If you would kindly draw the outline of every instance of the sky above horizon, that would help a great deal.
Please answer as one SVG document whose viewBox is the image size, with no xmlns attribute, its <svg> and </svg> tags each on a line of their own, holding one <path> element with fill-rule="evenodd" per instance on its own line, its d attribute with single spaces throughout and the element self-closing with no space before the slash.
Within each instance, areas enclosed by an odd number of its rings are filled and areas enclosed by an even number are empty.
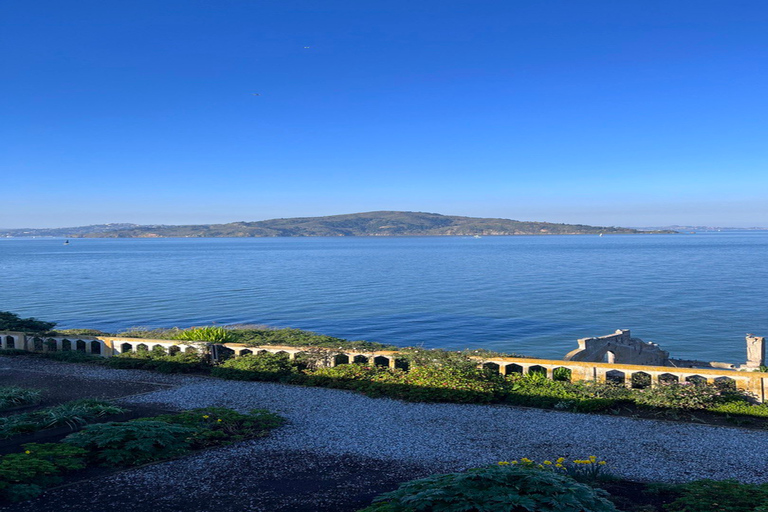
<svg viewBox="0 0 768 512">
<path fill-rule="evenodd" d="M 0 185 L 0 228 L 59 227 L 106 223 L 171 224 L 215 223 L 386 210 L 425 211 L 453 215 L 619 226 L 699 225 L 745 227 L 768 226 L 768 4 L 762 1 L 548 0 L 431 1 L 139 0 L 130 2 L 5 0 L 0 5 Z"/>
</svg>

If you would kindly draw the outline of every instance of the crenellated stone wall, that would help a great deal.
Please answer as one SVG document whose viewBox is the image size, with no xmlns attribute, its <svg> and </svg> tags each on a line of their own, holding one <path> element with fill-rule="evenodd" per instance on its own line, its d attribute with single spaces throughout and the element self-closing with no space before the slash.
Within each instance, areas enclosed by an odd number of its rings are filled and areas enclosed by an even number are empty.
<svg viewBox="0 0 768 512">
<path fill-rule="evenodd" d="M 628 330 L 619 330 L 615 334 L 598 338 L 585 338 L 579 341 L 579 349 L 573 351 L 563 360 L 504 357 L 473 357 L 478 365 L 505 375 L 515 373 L 523 374 L 540 373 L 552 379 L 559 369 L 567 370 L 572 381 L 587 380 L 619 383 L 629 387 L 638 387 L 637 382 L 656 384 L 663 382 L 727 382 L 750 393 L 760 402 L 768 401 L 768 372 L 742 371 L 724 367 L 692 368 L 679 368 L 655 362 L 669 363 L 668 353 L 660 350 L 658 346 L 633 339 Z M 215 358 L 229 356 L 238 357 L 250 354 L 267 353 L 284 353 L 291 359 L 311 351 L 327 351 L 323 364 L 330 366 L 351 363 L 404 368 L 407 364 L 397 351 L 370 351 L 270 345 L 266 346 L 254 346 L 232 343 L 217 345 L 201 342 L 114 337 L 41 337 L 18 332 L 0 331 L 0 349 L 17 349 L 36 352 L 78 351 L 103 357 L 144 350 L 168 353 L 190 352 L 211 354 Z M 567 357 L 579 354 L 583 357 L 600 357 L 601 361 L 580 360 Z M 621 361 L 631 358 L 654 362 L 627 364 Z M 614 353 L 612 360 L 603 362 L 608 352 Z"/>
</svg>

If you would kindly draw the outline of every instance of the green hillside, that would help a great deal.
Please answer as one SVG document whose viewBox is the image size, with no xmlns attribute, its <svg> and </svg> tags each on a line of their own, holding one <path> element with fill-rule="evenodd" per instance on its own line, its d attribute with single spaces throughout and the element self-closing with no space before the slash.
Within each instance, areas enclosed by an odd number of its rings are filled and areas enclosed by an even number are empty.
<svg viewBox="0 0 768 512">
<path fill-rule="evenodd" d="M 236 222 L 224 224 L 170 226 L 166 225 L 128 225 L 93 226 L 75 228 L 8 230 L 0 234 L 7 236 L 56 236 L 74 238 L 140 238 L 163 237 L 299 237 L 322 236 L 469 236 L 567 234 L 633 234 L 645 232 L 627 228 L 517 221 L 508 219 L 463 217 L 417 212 L 378 211 L 372 212 L 316 217 L 277 219 L 254 222 Z M 659 233 L 672 231 L 654 231 Z"/>
</svg>

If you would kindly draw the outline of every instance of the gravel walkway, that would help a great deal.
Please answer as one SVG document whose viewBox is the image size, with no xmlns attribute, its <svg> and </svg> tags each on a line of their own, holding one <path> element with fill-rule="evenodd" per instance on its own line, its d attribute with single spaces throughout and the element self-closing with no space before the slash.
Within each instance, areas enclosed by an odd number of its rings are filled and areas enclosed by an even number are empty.
<svg viewBox="0 0 768 512">
<path fill-rule="evenodd" d="M 54 375 L 71 375 L 116 383 L 130 381 L 176 384 L 175 388 L 165 389 L 129 398 L 127 402 L 160 404 L 169 408 L 185 409 L 216 405 L 246 412 L 253 408 L 264 408 L 288 418 L 289 424 L 274 432 L 269 438 L 204 452 L 179 460 L 127 472 L 108 478 L 107 489 L 129 489 L 131 482 L 155 493 L 162 489 L 182 489 L 192 497 L 214 497 L 229 485 L 245 485 L 234 481 L 222 485 L 222 477 L 247 474 L 246 468 L 263 473 L 268 469 L 264 464 L 254 469 L 253 460 L 269 460 L 275 453 L 297 454 L 291 465 L 304 458 L 310 466 L 316 461 L 332 461 L 330 468 L 346 462 L 359 465 L 362 472 L 384 468 L 380 476 L 397 480 L 425 474 L 458 470 L 523 457 L 539 460 L 561 457 L 582 458 L 592 455 L 607 461 L 612 472 L 632 480 L 677 482 L 705 478 L 722 479 L 735 478 L 745 482 L 768 482 L 768 432 L 680 423 L 561 412 L 501 406 L 409 403 L 386 399 L 373 399 L 347 391 L 276 384 L 228 381 L 202 377 L 170 376 L 132 370 L 116 370 L 22 358 L 0 358 L 0 366 L 17 368 L 30 367 Z M 318 503 L 313 507 L 262 508 L 255 502 L 243 510 L 324 510 Z M 285 478 L 287 468 L 269 468 L 279 478 Z M 300 472 L 306 469 L 294 466 L 291 471 Z"/>
</svg>

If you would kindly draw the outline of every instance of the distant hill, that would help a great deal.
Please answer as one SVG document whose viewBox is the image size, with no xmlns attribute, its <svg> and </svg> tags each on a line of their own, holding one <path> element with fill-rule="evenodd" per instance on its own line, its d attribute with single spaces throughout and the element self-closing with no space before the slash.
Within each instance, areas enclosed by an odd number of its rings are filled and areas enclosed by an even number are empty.
<svg viewBox="0 0 768 512">
<path fill-rule="evenodd" d="M 173 237 L 299 237 L 326 236 L 472 236 L 552 234 L 635 234 L 648 232 L 628 228 L 606 227 L 538 222 L 524 222 L 506 219 L 449 216 L 432 213 L 387 211 L 372 212 L 318 217 L 276 219 L 254 222 L 236 222 L 224 224 L 170 226 L 166 225 L 148 225 L 114 224 L 90 226 L 76 228 L 5 230 L 0 236 L 55 236 L 73 238 L 140 238 Z M 652 231 L 656 233 L 672 233 L 675 231 Z"/>
</svg>

